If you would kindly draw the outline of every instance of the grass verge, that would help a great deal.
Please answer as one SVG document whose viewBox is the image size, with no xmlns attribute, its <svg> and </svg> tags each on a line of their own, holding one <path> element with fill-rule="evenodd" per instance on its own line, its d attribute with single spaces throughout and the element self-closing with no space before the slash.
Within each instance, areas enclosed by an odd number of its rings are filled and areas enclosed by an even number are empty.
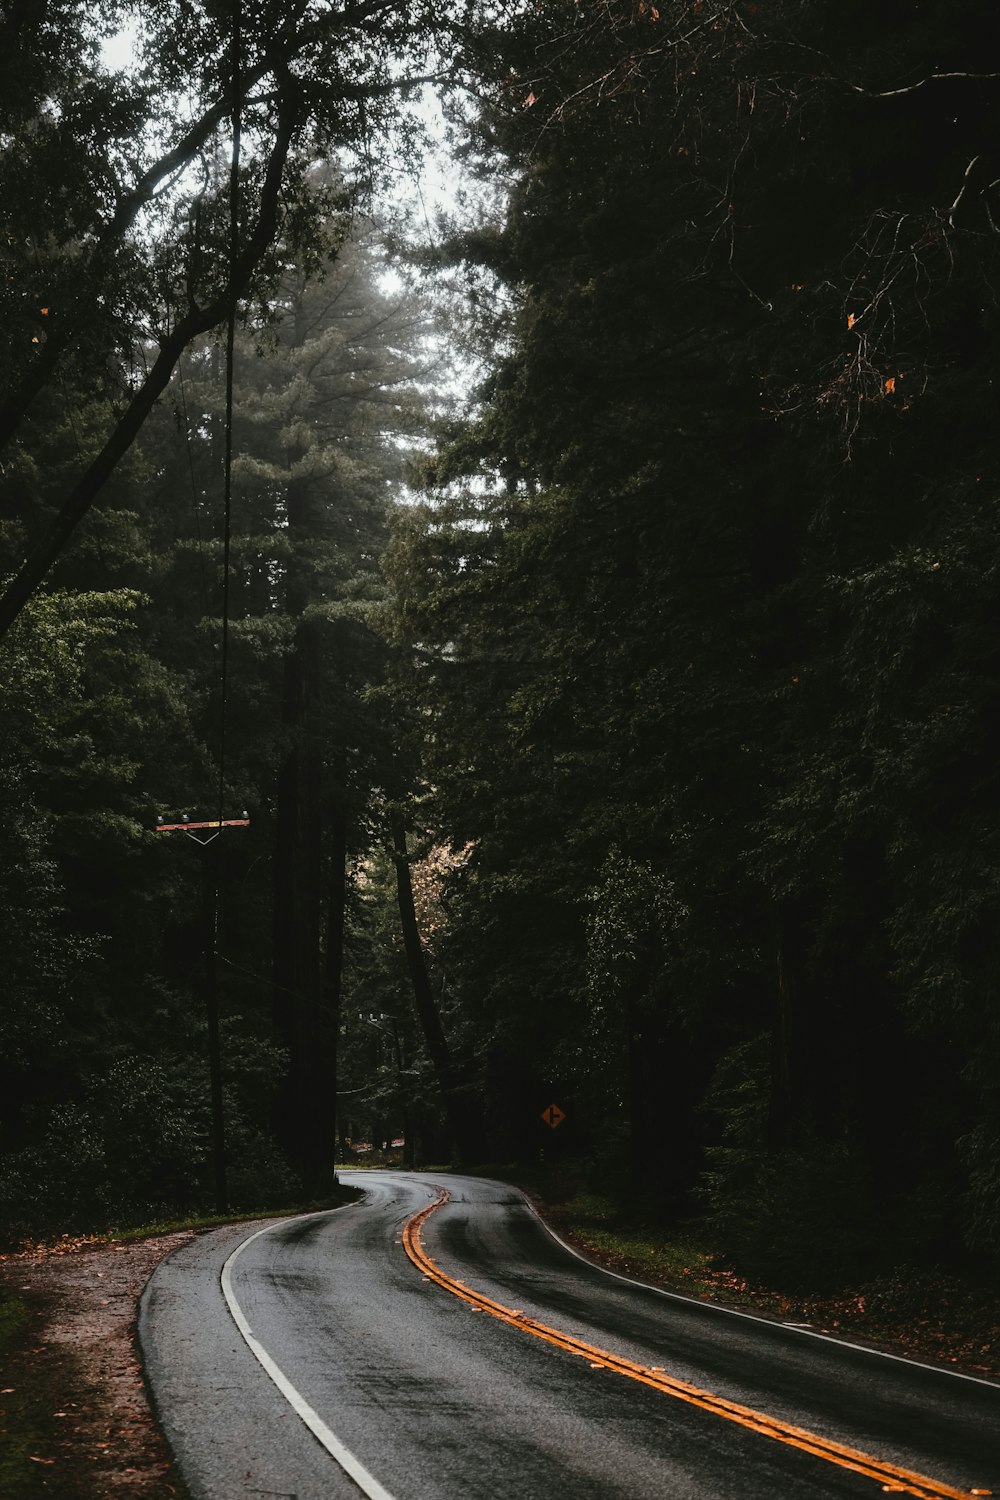
<svg viewBox="0 0 1000 1500">
<path fill-rule="evenodd" d="M 358 1190 L 339 1184 L 335 1191 L 327 1197 L 271 1208 L 240 1209 L 236 1207 L 224 1213 L 202 1214 L 151 1221 L 137 1226 L 114 1226 L 100 1232 L 79 1235 L 61 1234 L 30 1241 L 24 1240 L 16 1248 L 22 1251 L 34 1249 L 67 1249 L 115 1243 L 132 1243 L 160 1235 L 191 1230 L 197 1232 L 206 1231 L 233 1223 L 252 1222 L 326 1211 L 356 1200 L 360 1195 Z"/>
</svg>

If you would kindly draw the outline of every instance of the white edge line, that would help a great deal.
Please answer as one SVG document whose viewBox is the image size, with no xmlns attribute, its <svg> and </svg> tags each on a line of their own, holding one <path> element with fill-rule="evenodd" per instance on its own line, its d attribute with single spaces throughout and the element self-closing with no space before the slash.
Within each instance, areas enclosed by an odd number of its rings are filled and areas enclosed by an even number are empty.
<svg viewBox="0 0 1000 1500">
<path fill-rule="evenodd" d="M 918 1369 L 987 1387 L 995 1391 L 1000 1390 L 1000 1382 L 912 1359 L 870 1346 L 854 1343 L 847 1339 L 825 1334 L 777 1319 L 772 1319 L 659 1287 L 613 1271 L 578 1251 L 559 1236 L 545 1220 L 521 1189 L 516 1188 L 523 1198 L 529 1210 L 548 1235 L 569 1254 L 592 1269 L 628 1285 L 640 1287 L 666 1299 L 793 1333 L 882 1359 L 893 1361 L 911 1369 Z"/>
<path fill-rule="evenodd" d="M 898 1363 L 909 1369 L 920 1369 L 935 1374 L 983 1386 L 994 1391 L 1000 1390 L 1000 1382 L 917 1360 L 783 1321 L 779 1318 L 768 1318 L 719 1303 L 672 1291 L 611 1270 L 577 1250 L 558 1235 L 535 1207 L 524 1190 L 502 1179 L 472 1178 L 477 1182 L 502 1186 L 518 1194 L 529 1211 L 549 1237 L 570 1255 L 591 1269 L 627 1285 L 639 1287 L 667 1300 L 678 1302 L 722 1315 L 756 1323 L 774 1329 L 779 1329 L 874 1357 Z M 428 1183 L 436 1180 L 432 1174 L 416 1174 L 416 1179 Z M 347 1169 L 355 1175 L 366 1169 Z M 405 1175 L 386 1172 L 385 1177 Z"/>
<path fill-rule="evenodd" d="M 236 1298 L 232 1284 L 232 1269 L 239 1256 L 256 1239 L 280 1226 L 272 1224 L 256 1232 L 240 1243 L 225 1262 L 220 1276 L 221 1287 L 230 1312 L 245 1342 L 267 1374 L 300 1418 L 330 1455 L 370 1500 L 393 1500 L 392 1495 L 377 1481 L 299 1393 L 256 1338 Z M 298 1220 L 322 1216 L 322 1213 L 296 1216 Z M 296 1220 L 282 1219 L 279 1224 L 287 1224 Z M 322 1211 L 329 1214 L 338 1210 Z"/>
</svg>

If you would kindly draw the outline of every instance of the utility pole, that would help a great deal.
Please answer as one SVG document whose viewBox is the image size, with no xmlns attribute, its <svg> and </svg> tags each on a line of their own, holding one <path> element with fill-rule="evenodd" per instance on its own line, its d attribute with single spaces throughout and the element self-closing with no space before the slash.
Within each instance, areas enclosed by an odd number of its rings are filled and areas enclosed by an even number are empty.
<svg viewBox="0 0 1000 1500">
<path fill-rule="evenodd" d="M 224 828 L 249 826 L 249 817 L 245 812 L 241 818 L 192 822 L 186 817 L 179 823 L 165 823 L 162 818 L 158 819 L 156 831 L 165 833 L 182 832 L 201 847 L 202 915 L 206 1017 L 207 1025 L 215 1211 L 222 1214 L 228 1211 L 225 1136 L 217 968 L 220 880 L 220 850 L 212 847 Z"/>
</svg>

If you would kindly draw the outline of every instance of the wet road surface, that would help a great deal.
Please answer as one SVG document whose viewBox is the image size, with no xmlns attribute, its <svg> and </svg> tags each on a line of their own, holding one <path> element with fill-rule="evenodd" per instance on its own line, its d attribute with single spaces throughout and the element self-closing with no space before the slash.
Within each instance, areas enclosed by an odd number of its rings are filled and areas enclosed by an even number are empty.
<svg viewBox="0 0 1000 1500">
<path fill-rule="evenodd" d="M 930 1497 L 1000 1493 L 1000 1386 L 913 1365 L 791 1327 L 669 1296 L 608 1275 L 575 1257 L 549 1234 L 516 1190 L 490 1181 L 442 1174 L 348 1173 L 342 1180 L 365 1189 L 365 1201 L 325 1214 L 216 1231 L 194 1241 L 159 1266 L 144 1294 L 139 1327 L 147 1371 L 161 1420 L 195 1500 L 265 1495 L 325 1500 L 368 1494 L 372 1500 L 611 1500 L 825 1499 L 899 1493 Z"/>
</svg>

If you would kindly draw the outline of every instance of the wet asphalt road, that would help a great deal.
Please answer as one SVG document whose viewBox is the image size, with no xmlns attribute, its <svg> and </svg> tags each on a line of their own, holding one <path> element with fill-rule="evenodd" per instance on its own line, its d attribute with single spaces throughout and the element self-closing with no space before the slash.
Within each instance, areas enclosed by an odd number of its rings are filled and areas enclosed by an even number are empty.
<svg viewBox="0 0 1000 1500">
<path fill-rule="evenodd" d="M 669 1297 L 609 1276 L 574 1257 L 550 1236 L 515 1190 L 485 1180 L 428 1174 L 350 1173 L 343 1180 L 365 1188 L 366 1201 L 323 1215 L 220 1230 L 194 1240 L 156 1269 L 140 1310 L 140 1335 L 147 1372 L 163 1426 L 195 1500 L 274 1495 L 304 1500 L 355 1500 L 366 1488 L 378 1500 L 611 1500 L 776 1500 L 880 1496 L 883 1484 L 576 1357 L 482 1313 L 421 1275 L 400 1244 L 403 1225 L 445 1185 L 452 1197 L 422 1228 L 423 1246 L 444 1273 L 558 1330 L 738 1403 L 968 1493 L 1000 1492 L 1000 1386 L 929 1370 L 776 1324 Z M 290 1402 L 289 1393 L 360 1466 L 361 1487 L 324 1448 Z M 245 1340 L 219 1286 L 223 1264 L 253 1234 L 229 1269 L 229 1296 L 258 1350 L 287 1383 L 283 1395 Z"/>
</svg>

